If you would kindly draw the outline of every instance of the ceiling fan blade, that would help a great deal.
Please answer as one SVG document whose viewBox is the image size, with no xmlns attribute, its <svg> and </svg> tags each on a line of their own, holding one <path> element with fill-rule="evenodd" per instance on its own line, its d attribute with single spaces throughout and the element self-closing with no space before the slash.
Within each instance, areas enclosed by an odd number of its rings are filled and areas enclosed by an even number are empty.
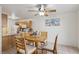
<svg viewBox="0 0 79 59">
<path fill-rule="evenodd" d="M 46 12 L 56 12 L 56 10 L 49 10 Z"/>
<path fill-rule="evenodd" d="M 35 16 L 39 15 L 37 14 L 33 15 Z"/>
<path fill-rule="evenodd" d="M 46 12 L 45 11 L 44 16 L 48 16 L 48 12 Z"/>
<path fill-rule="evenodd" d="M 30 12 L 39 12 L 36 10 L 27 10 Z"/>
</svg>

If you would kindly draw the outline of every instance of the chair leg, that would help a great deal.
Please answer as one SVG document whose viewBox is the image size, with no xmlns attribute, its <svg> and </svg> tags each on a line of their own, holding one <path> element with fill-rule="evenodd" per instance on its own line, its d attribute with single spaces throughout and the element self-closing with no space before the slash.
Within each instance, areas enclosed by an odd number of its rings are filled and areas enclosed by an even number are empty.
<svg viewBox="0 0 79 59">
<path fill-rule="evenodd" d="M 57 54 L 57 50 L 54 50 L 53 53 L 56 54 Z"/>
<path fill-rule="evenodd" d="M 18 50 L 17 53 L 18 54 L 19 54 Z"/>
<path fill-rule="evenodd" d="M 31 54 L 36 54 L 36 51 L 35 51 Z"/>
</svg>

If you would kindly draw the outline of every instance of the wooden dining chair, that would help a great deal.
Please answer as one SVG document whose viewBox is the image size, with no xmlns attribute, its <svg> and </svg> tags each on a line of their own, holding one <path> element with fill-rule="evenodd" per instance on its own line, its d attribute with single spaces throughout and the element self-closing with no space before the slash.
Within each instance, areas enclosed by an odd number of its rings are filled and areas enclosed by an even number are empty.
<svg viewBox="0 0 79 59">
<path fill-rule="evenodd" d="M 41 32 L 41 38 L 42 36 L 44 38 L 44 42 L 42 43 L 46 44 L 47 42 L 47 32 Z"/>
<path fill-rule="evenodd" d="M 25 37 L 32 36 L 30 34 L 25 32 L 21 32 L 21 36 Z M 35 45 L 35 43 L 27 40 L 27 44 L 30 45 Z"/>
<path fill-rule="evenodd" d="M 42 50 L 42 53 L 48 53 L 46 54 L 50 53 L 57 54 L 57 43 L 58 35 L 56 35 L 54 44 L 52 44 L 48 43 L 47 45 L 42 47 L 40 50 Z M 53 45 L 53 49 L 52 47 Z"/>
<path fill-rule="evenodd" d="M 16 36 L 16 47 L 17 53 L 26 54 L 31 54 L 35 52 L 36 51 L 36 47 L 34 46 L 26 45 L 26 40 L 22 38 L 20 38 Z"/>
</svg>

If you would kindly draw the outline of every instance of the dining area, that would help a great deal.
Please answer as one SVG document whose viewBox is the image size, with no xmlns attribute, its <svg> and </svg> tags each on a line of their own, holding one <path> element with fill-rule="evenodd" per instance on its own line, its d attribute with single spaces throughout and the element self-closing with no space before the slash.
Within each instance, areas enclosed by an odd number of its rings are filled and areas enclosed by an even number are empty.
<svg viewBox="0 0 79 59">
<path fill-rule="evenodd" d="M 37 26 L 33 26 L 34 23 L 32 19 L 20 19 L 16 21 L 15 20 L 11 20 L 7 19 L 9 17 L 7 15 L 3 14 L 2 14 L 4 22 L 3 20 L 4 27 L 3 25 L 3 34 L 2 38 L 3 38 L 2 44 L 2 48 L 3 54 L 7 54 L 5 53 L 12 54 L 48 54 L 48 51 L 52 53 L 57 54 L 57 42 L 58 34 L 54 37 L 54 41 L 52 41 L 52 45 L 50 42 L 47 41 L 49 41 L 48 36 L 48 34 L 49 36 L 48 31 L 42 31 L 37 29 L 36 31 L 35 29 L 33 28 Z M 4 23 L 5 20 L 6 23 Z"/>
<path fill-rule="evenodd" d="M 58 34 L 55 39 L 54 47 L 52 47 L 53 45 L 52 43 L 52 45 L 48 44 L 46 38 L 47 37 L 43 37 L 46 35 L 40 36 L 42 35 L 36 36 L 30 35 L 32 36 L 28 35 L 30 36 L 26 35 L 29 33 L 21 33 L 21 37 L 20 35 L 16 35 L 15 37 L 16 43 L 16 47 L 17 53 L 23 53 L 30 54 L 34 53 L 35 54 L 39 54 L 41 51 L 41 55 L 42 54 L 48 53 L 46 52 L 48 51 L 52 53 L 57 54 L 57 44 L 56 46 L 57 42 L 57 40 Z M 51 47 L 53 48 L 52 49 L 48 48 L 51 46 Z M 41 32 L 44 33 L 46 32 Z M 22 36 L 23 35 L 25 36 Z M 50 46 L 49 47 L 49 45 L 50 45 Z"/>
<path fill-rule="evenodd" d="M 38 31 L 35 31 L 32 29 L 32 21 L 29 21 L 28 25 L 30 24 L 30 26 L 24 26 L 27 25 L 27 22 L 24 21 L 23 22 L 21 21 L 21 22 L 17 22 L 17 25 L 20 26 L 17 28 L 17 34 L 14 36 L 15 37 L 15 42 L 16 42 L 16 53 L 18 53 L 19 54 L 20 53 L 20 54 L 48 54 L 48 53 L 50 54 L 50 53 L 57 54 L 57 38 L 58 38 L 58 33 L 55 38 L 55 36 L 54 43 L 53 44 L 51 44 L 48 42 L 47 37 L 48 37 L 48 32 L 45 31 L 39 32 Z M 25 31 L 26 27 L 29 29 L 27 31 Z M 20 28 L 19 28 L 20 27 Z M 51 48 L 50 48 L 51 47 Z"/>
</svg>

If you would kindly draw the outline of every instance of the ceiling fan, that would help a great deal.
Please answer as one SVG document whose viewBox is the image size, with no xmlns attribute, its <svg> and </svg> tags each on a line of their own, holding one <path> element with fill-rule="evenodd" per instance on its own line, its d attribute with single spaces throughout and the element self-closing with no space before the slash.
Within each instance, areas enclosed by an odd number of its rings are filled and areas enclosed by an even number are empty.
<svg viewBox="0 0 79 59">
<path fill-rule="evenodd" d="M 56 12 L 56 9 L 48 10 L 46 9 L 47 5 L 45 4 L 39 4 L 35 6 L 39 9 L 35 10 L 27 10 L 30 12 L 36 12 L 38 13 L 34 15 L 36 16 L 38 15 L 43 16 L 48 16 L 48 12 Z"/>
</svg>

